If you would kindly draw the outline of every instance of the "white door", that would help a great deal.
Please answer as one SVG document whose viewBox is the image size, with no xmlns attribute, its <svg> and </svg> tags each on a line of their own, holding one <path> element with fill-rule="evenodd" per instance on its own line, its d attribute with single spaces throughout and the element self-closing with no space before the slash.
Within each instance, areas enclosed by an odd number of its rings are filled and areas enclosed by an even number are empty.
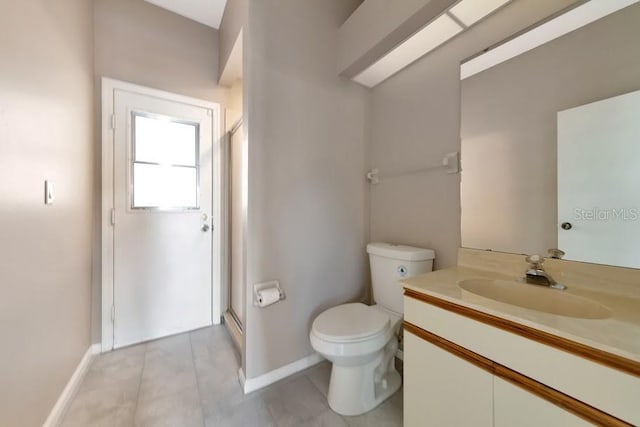
<svg viewBox="0 0 640 427">
<path fill-rule="evenodd" d="M 640 242 L 637 238 L 640 233 L 640 121 L 640 91 L 558 112 L 558 247 L 566 252 L 566 259 L 636 268 L 640 268 Z"/>
<path fill-rule="evenodd" d="M 213 115 L 210 109 L 121 90 L 114 90 L 114 114 L 115 120 L 113 172 L 114 204 L 113 298 L 114 304 L 113 341 L 115 348 L 190 330 L 212 324 L 212 153 Z"/>
</svg>

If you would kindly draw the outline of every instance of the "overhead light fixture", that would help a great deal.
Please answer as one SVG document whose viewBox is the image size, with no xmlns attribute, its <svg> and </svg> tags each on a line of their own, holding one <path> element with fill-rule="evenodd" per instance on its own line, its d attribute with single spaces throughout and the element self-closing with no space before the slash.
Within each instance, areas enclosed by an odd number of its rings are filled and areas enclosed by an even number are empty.
<svg viewBox="0 0 640 427">
<path fill-rule="evenodd" d="M 384 56 L 379 60 L 354 78 L 355 81 L 368 87 L 373 87 L 442 44 L 465 29 L 453 19 L 447 15 L 443 14 L 410 37 Z"/>
<path fill-rule="evenodd" d="M 410 37 L 398 45 L 384 56 L 353 78 L 354 81 L 370 88 L 375 86 L 446 42 L 480 20 L 513 0 L 462 0 L 436 18 Z"/>
<path fill-rule="evenodd" d="M 488 51 L 465 62 L 461 66 L 461 80 L 471 77 L 485 70 L 517 56 L 598 20 L 610 14 L 629 6 L 640 2 L 640 0 L 591 0 L 568 11 Z"/>
<path fill-rule="evenodd" d="M 468 27 L 474 24 L 511 0 L 463 0 L 451 8 L 448 12 L 463 24 Z"/>
</svg>

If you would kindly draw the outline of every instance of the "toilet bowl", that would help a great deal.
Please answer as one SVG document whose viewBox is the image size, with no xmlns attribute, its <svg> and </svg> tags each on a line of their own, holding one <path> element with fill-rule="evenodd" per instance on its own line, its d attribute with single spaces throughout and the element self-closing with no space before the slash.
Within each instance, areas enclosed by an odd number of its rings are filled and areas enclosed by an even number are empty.
<svg viewBox="0 0 640 427">
<path fill-rule="evenodd" d="M 371 410 L 398 390 L 401 385 L 401 378 L 395 368 L 395 355 L 398 347 L 397 334 L 401 321 L 401 317 L 376 306 L 367 306 L 361 303 L 352 303 L 334 307 L 324 312 L 314 320 L 310 336 L 311 344 L 316 351 L 333 363 L 328 396 L 329 405 L 334 411 L 343 415 L 358 415 Z"/>
<path fill-rule="evenodd" d="M 330 407 L 337 413 L 348 416 L 362 414 L 376 407 L 399 389 L 401 385 L 401 378 L 395 367 L 395 357 L 398 347 L 398 338 L 403 312 L 402 287 L 397 281 L 411 276 L 431 271 L 435 255 L 432 250 L 384 243 L 372 243 L 367 246 L 371 267 L 373 295 L 378 304 L 370 306 L 360 303 L 342 304 L 324 311 L 314 319 L 310 333 L 310 340 L 313 348 L 332 363 L 328 400 Z"/>
</svg>

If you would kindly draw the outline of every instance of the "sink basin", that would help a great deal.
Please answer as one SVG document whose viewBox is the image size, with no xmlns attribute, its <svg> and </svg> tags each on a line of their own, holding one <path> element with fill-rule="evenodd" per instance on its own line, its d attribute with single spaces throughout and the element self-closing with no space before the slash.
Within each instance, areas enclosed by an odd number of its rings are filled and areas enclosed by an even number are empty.
<svg viewBox="0 0 640 427">
<path fill-rule="evenodd" d="M 588 319 L 603 319 L 611 317 L 611 310 L 595 301 L 561 291 L 540 286 L 505 280 L 475 279 L 468 279 L 459 282 L 459 286 L 463 291 L 463 299 L 469 299 L 469 295 L 465 295 L 465 291 L 474 295 L 500 302 L 538 311 L 575 318 Z"/>
</svg>

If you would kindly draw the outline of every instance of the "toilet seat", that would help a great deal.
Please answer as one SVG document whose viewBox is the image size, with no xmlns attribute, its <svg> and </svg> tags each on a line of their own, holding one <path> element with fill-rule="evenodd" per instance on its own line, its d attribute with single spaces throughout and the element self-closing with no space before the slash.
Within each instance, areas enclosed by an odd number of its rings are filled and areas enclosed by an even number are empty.
<svg viewBox="0 0 640 427">
<path fill-rule="evenodd" d="M 327 310 L 320 314 L 314 321 L 312 327 L 313 334 L 318 338 L 325 341 L 335 343 L 352 343 L 365 341 L 373 339 L 380 335 L 384 335 L 390 327 L 390 317 L 385 312 L 361 303 L 350 303 L 337 306 Z"/>
<path fill-rule="evenodd" d="M 402 381 L 393 364 L 398 345 L 394 337 L 401 320 L 399 315 L 380 306 L 370 306 L 360 303 L 351 303 L 337 306 L 329 309 L 317 316 L 313 323 L 309 336 L 312 347 L 320 354 L 332 362 L 331 376 L 327 398 L 330 407 L 339 414 L 348 415 L 358 415 L 372 409 L 399 389 Z"/>
</svg>

